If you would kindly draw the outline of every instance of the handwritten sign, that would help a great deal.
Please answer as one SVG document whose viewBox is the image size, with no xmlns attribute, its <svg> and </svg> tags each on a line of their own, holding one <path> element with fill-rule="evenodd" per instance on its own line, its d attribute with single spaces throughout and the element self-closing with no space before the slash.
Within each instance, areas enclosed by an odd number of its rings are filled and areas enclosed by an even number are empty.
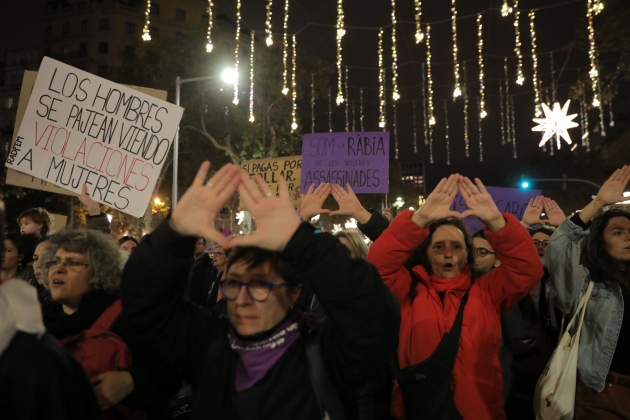
<svg viewBox="0 0 630 420">
<path fill-rule="evenodd" d="M 498 208 L 501 213 L 508 213 L 512 214 L 520 221 L 527 206 L 530 198 L 534 198 L 541 194 L 541 190 L 527 190 L 511 188 L 494 187 L 486 186 L 488 192 L 494 200 Z M 475 217 L 470 216 L 463 219 L 464 223 L 474 231 L 484 228 L 485 225 Z M 468 209 L 460 192 L 458 192 L 454 200 L 451 210 L 462 212 Z"/>
<path fill-rule="evenodd" d="M 45 57 L 42 62 L 21 126 L 9 153 L 6 166 L 79 194 L 83 184 L 87 184 L 91 196 L 97 201 L 137 217 L 143 216 L 154 187 L 169 150 L 183 112 L 182 108 Z"/>
<path fill-rule="evenodd" d="M 300 180 L 302 169 L 302 156 L 291 156 L 287 157 L 283 157 L 245 161 L 241 162 L 240 167 L 247 172 L 252 177 L 257 174 L 260 174 L 270 186 L 273 192 L 279 196 L 279 186 L 278 181 L 280 176 L 284 176 L 289 192 L 292 201 L 295 206 L 300 206 L 302 198 L 302 191 L 300 187 Z M 241 209 L 245 208 L 244 204 L 241 199 L 240 204 Z"/>
<path fill-rule="evenodd" d="M 305 135 L 302 148 L 303 168 L 301 182 L 301 191 L 306 191 L 311 184 L 318 184 L 327 182 L 344 186 L 349 183 L 355 193 L 388 193 L 389 161 L 389 132 L 371 132 L 357 133 L 343 132 L 341 133 L 318 133 Z"/>
</svg>

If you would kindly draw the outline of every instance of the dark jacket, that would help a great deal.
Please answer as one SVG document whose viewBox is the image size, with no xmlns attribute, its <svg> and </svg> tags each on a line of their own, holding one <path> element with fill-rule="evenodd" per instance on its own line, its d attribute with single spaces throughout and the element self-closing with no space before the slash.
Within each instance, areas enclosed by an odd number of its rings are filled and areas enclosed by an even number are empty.
<svg viewBox="0 0 630 420">
<path fill-rule="evenodd" d="M 208 255 L 205 253 L 200 258 L 192 262 L 188 276 L 188 279 L 184 295 L 186 299 L 201 306 L 205 306 L 208 296 L 209 287 L 216 276 L 216 271 L 213 266 L 212 261 Z"/>
<path fill-rule="evenodd" d="M 195 238 L 180 236 L 164 222 L 131 256 L 125 268 L 122 281 L 123 306 L 128 313 L 140 339 L 153 344 L 153 351 L 166 360 L 182 369 L 195 394 L 193 419 L 204 419 L 210 416 L 219 419 L 322 419 L 308 373 L 303 340 L 299 339 L 282 357 L 263 379 L 251 388 L 239 393 L 235 389 L 236 353 L 231 350 L 227 340 L 228 322 L 214 311 L 208 312 L 178 297 L 176 292 L 185 279 Z M 317 234 L 309 224 L 302 224 L 280 255 L 294 267 L 299 276 L 314 290 L 329 316 L 318 326 L 321 352 L 331 379 L 346 406 L 353 404 L 355 388 L 365 382 L 372 365 L 383 363 L 394 349 L 400 318 L 399 308 L 393 296 L 383 284 L 374 268 L 362 260 L 354 260 L 336 238 L 328 234 Z"/>
<path fill-rule="evenodd" d="M 390 221 L 384 217 L 381 213 L 372 209 L 367 210 L 373 215 L 370 218 L 365 224 L 357 223 L 358 229 L 373 242 L 377 240 L 380 235 L 386 230 L 390 223 Z"/>
</svg>

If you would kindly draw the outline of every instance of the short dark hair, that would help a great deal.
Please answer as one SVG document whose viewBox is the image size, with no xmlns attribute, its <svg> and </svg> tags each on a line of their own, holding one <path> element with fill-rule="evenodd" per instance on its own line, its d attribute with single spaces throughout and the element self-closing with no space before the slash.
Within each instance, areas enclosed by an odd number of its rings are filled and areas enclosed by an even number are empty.
<svg viewBox="0 0 630 420">
<path fill-rule="evenodd" d="M 41 223 L 42 227 L 40 230 L 40 234 L 43 236 L 48 234 L 52 225 L 52 220 L 50 214 L 43 208 L 31 208 L 24 211 L 19 215 L 17 219 L 17 223 L 20 224 L 20 222 L 23 218 L 27 218 L 31 220 L 36 223 Z"/>
<path fill-rule="evenodd" d="M 23 268 L 27 264 L 31 262 L 33 257 L 34 249 L 30 242 L 22 235 L 18 233 L 7 233 L 4 239 L 10 241 L 17 250 L 18 254 L 24 256 L 20 262 L 20 267 Z"/>
<path fill-rule="evenodd" d="M 484 229 L 483 228 L 478 230 L 472 235 L 472 239 L 476 238 L 480 238 L 486 240 L 487 240 Z"/>
<path fill-rule="evenodd" d="M 302 282 L 291 265 L 280 257 L 280 253 L 252 246 L 234 247 L 230 252 L 226 267 L 226 273 L 232 265 L 238 261 L 242 261 L 246 264 L 248 269 L 252 269 L 262 265 L 266 262 L 270 263 L 271 268 L 289 284 L 289 289 L 293 288 Z"/>
<path fill-rule="evenodd" d="M 532 236 L 537 233 L 541 233 L 545 234 L 549 236 L 552 236 L 556 229 L 556 227 L 552 226 L 540 226 L 540 227 L 534 230 L 530 230 L 530 235 Z"/>
<path fill-rule="evenodd" d="M 203 237 L 198 237 L 197 240 L 202 239 L 205 246 L 207 244 L 206 239 Z"/>
<path fill-rule="evenodd" d="M 630 263 L 626 263 L 626 270 L 619 270 L 619 263 L 614 260 L 607 251 L 604 236 L 604 232 L 611 219 L 617 217 L 623 217 L 630 220 L 630 212 L 619 209 L 611 209 L 594 218 L 591 225 L 589 234 L 582 244 L 581 261 L 582 265 L 588 269 L 592 280 L 605 283 L 612 281 L 617 282 L 621 287 L 624 294 L 630 294 L 630 278 L 628 271 L 630 268 Z"/>
<path fill-rule="evenodd" d="M 130 236 L 123 236 L 118 240 L 118 244 L 119 246 L 123 244 L 124 242 L 131 241 L 138 245 L 138 241 L 134 238 Z"/>
</svg>

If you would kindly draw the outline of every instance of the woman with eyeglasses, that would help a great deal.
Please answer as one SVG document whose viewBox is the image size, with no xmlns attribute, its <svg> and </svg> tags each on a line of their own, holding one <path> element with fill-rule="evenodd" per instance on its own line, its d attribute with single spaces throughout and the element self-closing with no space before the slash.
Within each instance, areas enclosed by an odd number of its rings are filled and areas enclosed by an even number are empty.
<svg viewBox="0 0 630 420">
<path fill-rule="evenodd" d="M 64 228 L 50 238 L 46 249 L 42 257 L 45 262 L 45 269 L 42 274 L 53 301 L 43 308 L 43 317 L 46 330 L 59 340 L 72 353 L 79 359 L 89 377 L 105 418 L 127 418 L 134 415 L 145 415 L 149 418 L 164 419 L 171 417 L 166 399 L 179 388 L 178 375 L 156 363 L 151 353 L 139 344 L 132 331 L 126 314 L 121 311 L 119 295 L 120 279 L 126 257 L 120 252 L 116 243 L 108 236 L 95 230 Z M 85 359 L 80 356 L 82 342 L 89 343 L 91 355 Z M 106 340 L 88 342 L 94 334 L 108 335 Z"/>
<path fill-rule="evenodd" d="M 354 390 L 365 382 L 366 373 L 375 365 L 384 363 L 394 348 L 399 324 L 399 307 L 372 266 L 363 260 L 352 258 L 335 236 L 315 230 L 310 224 L 300 222 L 291 203 L 285 180 L 280 177 L 278 198 L 260 176 L 250 179 L 248 174 L 232 164 L 225 165 L 206 182 L 210 162 L 204 162 L 192 185 L 182 197 L 168 220 L 161 224 L 130 258 L 123 275 L 122 299 L 140 338 L 151 345 L 156 354 L 182 369 L 194 392 L 193 419 L 285 419 L 320 420 L 327 415 L 332 420 L 344 418 L 349 406 L 354 404 Z M 187 273 L 187 259 L 195 239 L 201 235 L 232 250 L 220 288 L 226 298 L 227 316 L 203 310 L 180 298 L 176 292 Z M 214 219 L 237 190 L 256 222 L 256 234 L 228 239 L 214 229 Z M 294 308 L 303 284 L 311 288 L 327 311 L 328 317 L 320 323 Z"/>
</svg>

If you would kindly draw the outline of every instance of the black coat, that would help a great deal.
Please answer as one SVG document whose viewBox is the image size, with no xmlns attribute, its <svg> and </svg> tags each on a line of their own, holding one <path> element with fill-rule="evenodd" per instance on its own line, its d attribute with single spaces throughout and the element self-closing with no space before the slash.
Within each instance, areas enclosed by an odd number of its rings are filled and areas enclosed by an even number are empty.
<svg viewBox="0 0 630 420">
<path fill-rule="evenodd" d="M 239 393 L 234 388 L 237 357 L 227 342 L 228 322 L 215 311 L 209 312 L 180 298 L 176 292 L 186 280 L 190 254 L 196 238 L 179 236 L 164 222 L 132 255 L 125 268 L 122 281 L 123 305 L 140 339 L 153 344 L 154 351 L 166 360 L 182 369 L 195 394 L 193 419 L 244 419 L 321 419 L 308 372 L 303 340 L 299 339 L 283 356 L 262 380 L 249 389 Z M 351 259 L 347 250 L 337 239 L 328 234 L 316 234 L 310 225 L 302 224 L 281 255 L 292 265 L 303 280 L 317 295 L 328 316 L 318 327 L 322 354 L 332 381 L 346 407 L 354 404 L 354 391 L 369 378 L 372 366 L 383 364 L 395 347 L 400 321 L 399 306 L 372 266 L 363 260 Z"/>
</svg>

